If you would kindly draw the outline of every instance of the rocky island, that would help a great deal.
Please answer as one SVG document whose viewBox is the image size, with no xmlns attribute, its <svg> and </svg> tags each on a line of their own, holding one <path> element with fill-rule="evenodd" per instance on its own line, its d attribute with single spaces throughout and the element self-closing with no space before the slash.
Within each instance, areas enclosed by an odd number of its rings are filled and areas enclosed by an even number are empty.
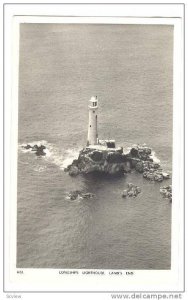
<svg viewBox="0 0 188 300">
<path fill-rule="evenodd" d="M 147 179 L 152 181 L 156 181 L 160 182 L 166 179 L 170 178 L 169 174 L 163 171 L 159 163 L 154 162 L 152 155 L 152 149 L 145 145 L 137 145 L 131 148 L 128 153 L 124 153 L 122 147 L 116 147 L 115 140 L 99 140 L 98 138 L 97 121 L 98 101 L 97 97 L 92 97 L 88 106 L 89 110 L 89 115 L 88 136 L 87 143 L 86 147 L 81 150 L 79 154 L 78 159 L 73 160 L 72 164 L 68 166 L 65 170 L 69 175 L 74 176 L 81 174 L 86 174 L 90 173 L 97 172 L 110 175 L 122 175 L 129 172 L 133 169 L 143 174 L 143 177 Z"/>
<path fill-rule="evenodd" d="M 47 147 L 41 144 L 42 145 L 33 144 L 35 145 L 27 144 L 26 145 L 22 145 L 22 148 L 26 150 L 30 150 L 38 156 L 45 156 L 46 154 L 45 150 L 46 148 Z"/>
<path fill-rule="evenodd" d="M 64 170 L 70 174 L 68 175 L 74 176 L 80 174 L 86 174 L 94 172 L 98 172 L 106 174 L 114 175 L 126 173 L 130 171 L 130 165 L 128 156 L 125 154 L 123 154 L 123 150 L 121 149 L 112 152 L 107 149 L 102 150 L 100 147 L 100 150 L 89 148 L 84 148 L 84 149 L 80 151 L 78 159 L 74 160 L 71 165 L 68 166 L 68 167 Z"/>
<path fill-rule="evenodd" d="M 102 140 L 98 138 L 97 121 L 98 101 L 97 97 L 92 97 L 89 106 L 89 118 L 88 131 L 87 144 L 79 153 L 78 158 L 73 160 L 71 164 L 67 166 L 64 170 L 66 172 L 71 176 L 76 176 L 80 174 L 99 173 L 112 176 L 123 176 L 133 170 L 141 174 L 147 180 L 160 182 L 171 177 L 168 173 L 163 171 L 159 163 L 155 161 L 152 155 L 152 149 L 145 144 L 141 145 L 135 145 L 128 151 L 124 152 L 123 147 L 116 147 L 115 140 Z M 28 144 L 22 145 L 22 148 L 33 153 L 38 156 L 46 156 L 46 146 L 39 144 L 32 144 Z M 123 198 L 130 197 L 136 197 L 141 192 L 140 188 L 131 183 L 129 183 L 126 190 L 123 191 L 122 196 Z M 94 196 L 90 193 L 86 193 L 77 190 L 69 193 L 68 198 L 72 200 L 84 198 L 91 198 Z M 172 202 L 172 186 L 165 186 L 159 189 L 161 194 L 164 198 L 168 198 Z"/>
<path fill-rule="evenodd" d="M 80 151 L 78 158 L 79 159 L 73 160 L 72 164 L 68 166 L 65 170 L 65 172 L 68 172 L 70 176 L 75 176 L 79 174 L 86 174 L 94 172 L 97 172 L 112 175 L 122 175 L 130 172 L 134 169 L 138 172 L 143 174 L 143 177 L 149 180 L 161 182 L 165 179 L 169 179 L 170 175 L 162 170 L 159 163 L 154 162 L 151 154 L 152 152 L 151 148 L 150 148 L 145 145 L 142 146 L 138 145 L 132 148 L 128 153 L 124 154 L 122 148 L 117 149 L 113 150 L 108 148 L 103 150 L 102 149 L 98 150 L 95 148 L 87 148 L 87 147 Z"/>
</svg>

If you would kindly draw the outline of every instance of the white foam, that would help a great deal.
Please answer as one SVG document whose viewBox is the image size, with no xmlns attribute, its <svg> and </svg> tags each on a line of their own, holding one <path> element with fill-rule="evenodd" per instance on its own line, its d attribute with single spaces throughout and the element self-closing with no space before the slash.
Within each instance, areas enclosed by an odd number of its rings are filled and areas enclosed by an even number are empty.
<svg viewBox="0 0 188 300">
<path fill-rule="evenodd" d="M 23 145 L 19 145 L 19 150 L 24 153 L 27 153 L 32 151 L 31 147 L 30 149 L 28 149 L 22 148 Z"/>
<path fill-rule="evenodd" d="M 50 157 L 51 155 L 51 153 L 47 148 L 42 151 L 45 153 L 46 153 L 46 157 Z"/>
<path fill-rule="evenodd" d="M 154 163 L 158 163 L 159 165 L 160 161 L 158 157 L 157 159 L 156 153 L 153 151 L 152 150 L 151 157 L 152 158 Z"/>
<path fill-rule="evenodd" d="M 79 154 L 79 150 L 77 149 L 69 149 L 67 150 L 66 150 L 64 154 L 64 158 L 63 162 L 62 167 L 65 168 L 72 163 L 73 160 L 78 158 Z"/>
<path fill-rule="evenodd" d="M 34 171 L 35 171 L 40 173 L 45 171 L 47 167 L 48 166 L 43 166 L 37 165 L 35 166 L 34 167 Z"/>
<path fill-rule="evenodd" d="M 64 149 L 60 149 L 56 146 L 51 144 L 49 144 L 45 152 L 48 154 L 44 157 L 52 163 L 56 165 L 61 169 L 64 170 L 67 166 L 71 164 L 74 159 L 77 159 L 79 154 L 79 150 L 77 149 L 68 149 L 64 151 L 62 150 Z"/>
<path fill-rule="evenodd" d="M 30 149 L 32 148 L 28 149 L 23 148 L 26 147 L 28 144 L 32 146 L 36 145 L 39 146 L 43 145 L 47 148 L 43 150 L 46 154 L 45 156 L 42 156 L 42 158 L 49 162 L 54 164 L 58 166 L 60 169 L 64 170 L 67 166 L 71 164 L 73 160 L 78 158 L 79 153 L 80 149 L 74 149 L 76 148 L 70 149 L 68 149 L 63 151 L 63 149 L 59 149 L 56 145 L 49 143 L 48 142 L 44 140 L 39 140 L 41 141 L 35 141 L 27 143 L 22 143 L 24 144 L 19 145 L 19 150 L 23 152 L 23 153 L 27 153 L 30 152 L 34 154 L 35 152 Z M 39 169 L 38 171 L 43 171 Z"/>
<path fill-rule="evenodd" d="M 35 141 L 27 143 L 20 144 L 18 145 L 18 149 L 24 153 L 33 152 L 32 149 L 32 148 L 26 149 L 23 147 L 27 147 L 25 146 L 30 145 L 32 147 L 35 145 L 39 146 L 43 145 L 47 147 L 48 143 L 47 141 L 43 140 L 39 141 Z M 46 148 L 45 150 L 47 150 Z"/>
</svg>

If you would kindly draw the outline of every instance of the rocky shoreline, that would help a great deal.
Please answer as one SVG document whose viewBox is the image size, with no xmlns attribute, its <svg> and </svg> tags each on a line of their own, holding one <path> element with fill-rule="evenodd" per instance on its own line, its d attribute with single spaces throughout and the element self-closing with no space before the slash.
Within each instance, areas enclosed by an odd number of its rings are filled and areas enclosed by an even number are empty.
<svg viewBox="0 0 188 300">
<path fill-rule="evenodd" d="M 121 176 L 134 170 L 142 175 L 146 180 L 160 182 L 164 180 L 170 179 L 170 175 L 166 172 L 164 172 L 159 163 L 154 161 L 152 154 L 152 149 L 148 147 L 144 144 L 145 145 L 137 145 L 132 147 L 128 153 L 123 153 L 123 148 L 112 149 L 105 148 L 107 149 L 102 150 L 88 147 L 81 150 L 79 154 L 78 159 L 73 160 L 73 161 L 64 171 L 68 173 L 71 176 L 76 176 L 80 174 L 98 173 L 113 176 L 117 175 Z M 34 153 L 38 156 L 46 156 L 46 146 L 42 145 L 33 144 L 25 144 L 27 145 L 22 145 L 22 149 L 29 150 Z M 122 195 L 123 198 L 130 197 L 136 198 L 141 191 L 141 189 L 134 184 L 131 183 L 127 184 L 127 189 L 123 190 Z M 83 199 L 88 199 L 94 196 L 90 193 L 84 193 L 81 191 L 74 191 L 69 193 L 68 197 L 70 200 Z M 164 186 L 160 188 L 160 192 L 163 198 L 169 199 L 172 203 L 172 186 L 170 185 L 168 186 Z"/>
<path fill-rule="evenodd" d="M 106 150 L 101 151 L 101 150 L 92 149 L 88 148 L 84 148 L 84 149 L 80 151 L 78 159 L 74 160 L 71 165 L 68 166 L 65 170 L 65 172 L 68 172 L 70 176 L 75 176 L 79 174 L 86 174 L 94 172 L 98 172 L 111 175 L 122 174 L 130 171 L 130 165 L 126 164 L 128 160 L 127 155 L 123 154 L 123 150 L 118 150 L 115 152 L 110 151 Z"/>
<path fill-rule="evenodd" d="M 169 179 L 170 175 L 162 170 L 159 163 L 154 162 L 151 154 L 152 152 L 151 148 L 144 146 L 146 145 L 140 146 L 135 146 L 126 154 L 123 153 L 123 149 L 121 148 L 113 152 L 110 150 L 102 150 L 104 151 L 94 149 L 86 148 L 80 151 L 78 159 L 73 160 L 72 164 L 68 166 L 65 170 L 71 176 L 76 176 L 79 174 L 86 174 L 94 172 L 97 172 L 112 175 L 122 175 L 129 172 L 133 169 L 140 173 L 142 173 L 144 178 L 151 181 L 156 181 L 160 182 L 165 179 Z"/>
<path fill-rule="evenodd" d="M 165 179 L 170 179 L 170 175 L 166 172 L 163 171 L 159 163 L 154 162 L 152 155 L 151 157 L 152 152 L 151 148 L 144 146 L 136 146 L 130 150 L 130 153 L 132 157 L 132 165 L 135 169 L 137 172 L 142 173 L 144 178 L 151 181 L 156 181 L 161 182 Z"/>
<path fill-rule="evenodd" d="M 122 147 L 118 150 L 113 152 L 109 150 L 104 150 L 104 151 L 93 149 L 86 148 L 80 151 L 78 159 L 74 160 L 64 171 L 67 172 L 71 176 L 76 176 L 79 174 L 86 174 L 94 172 L 98 172 L 103 174 L 114 175 L 123 175 L 132 171 L 135 170 L 139 173 L 146 179 L 150 181 L 161 182 L 164 180 L 170 179 L 170 174 L 164 172 L 159 163 L 154 161 L 152 157 L 152 149 L 144 145 L 138 145 L 133 147 L 132 147 L 128 153 L 124 154 Z M 127 189 L 123 190 L 122 195 L 123 198 L 131 197 L 136 198 L 141 191 L 141 189 L 135 185 L 131 183 L 127 184 Z M 172 203 L 172 190 L 171 186 L 167 186 L 159 189 L 164 198 L 168 198 Z"/>
</svg>

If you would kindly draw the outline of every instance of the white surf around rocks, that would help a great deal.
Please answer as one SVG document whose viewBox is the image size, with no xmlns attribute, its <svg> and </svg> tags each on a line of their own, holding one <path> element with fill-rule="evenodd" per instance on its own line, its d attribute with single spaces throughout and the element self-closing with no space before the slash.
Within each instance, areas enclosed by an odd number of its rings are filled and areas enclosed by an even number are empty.
<svg viewBox="0 0 188 300">
<path fill-rule="evenodd" d="M 40 157 L 48 162 L 53 164 L 57 166 L 62 170 L 64 170 L 67 166 L 71 164 L 73 160 L 77 158 L 79 154 L 80 149 L 72 148 L 74 149 L 62 149 L 58 148 L 55 144 L 50 143 L 45 140 L 41 140 L 37 141 L 33 141 L 28 143 L 19 144 L 18 147 L 19 151 L 23 153 L 27 153 L 36 154 L 34 155 Z M 40 171 L 41 169 L 42 168 L 37 169 Z"/>
</svg>

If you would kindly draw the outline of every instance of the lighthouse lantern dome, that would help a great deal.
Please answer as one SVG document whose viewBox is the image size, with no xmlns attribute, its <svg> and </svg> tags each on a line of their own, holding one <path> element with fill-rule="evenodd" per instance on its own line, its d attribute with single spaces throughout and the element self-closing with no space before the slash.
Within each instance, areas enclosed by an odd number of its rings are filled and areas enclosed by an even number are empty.
<svg viewBox="0 0 188 300">
<path fill-rule="evenodd" d="M 93 95 L 89 101 L 89 108 L 94 108 L 95 106 L 95 109 L 98 105 L 98 101 L 97 96 L 95 98 Z"/>
</svg>

